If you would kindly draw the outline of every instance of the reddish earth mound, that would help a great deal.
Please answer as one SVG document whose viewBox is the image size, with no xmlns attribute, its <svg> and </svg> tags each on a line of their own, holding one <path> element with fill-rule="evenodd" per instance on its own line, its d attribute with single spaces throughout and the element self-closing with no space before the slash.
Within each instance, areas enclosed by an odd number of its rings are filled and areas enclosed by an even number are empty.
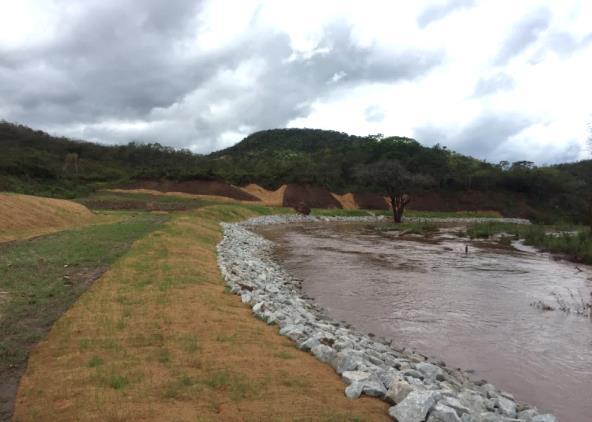
<svg viewBox="0 0 592 422">
<path fill-rule="evenodd" d="M 335 197 L 335 199 L 339 201 L 343 209 L 356 209 L 358 208 L 355 201 L 352 193 L 348 193 L 341 195 L 334 193 L 332 193 L 333 197 Z"/>
<path fill-rule="evenodd" d="M 162 192 L 179 192 L 199 195 L 220 196 L 232 198 L 237 200 L 250 201 L 258 201 L 258 198 L 244 191 L 239 188 L 224 182 L 218 181 L 193 180 L 189 181 L 178 182 L 172 181 L 138 181 L 126 186 L 126 189 L 147 189 Z"/>
<path fill-rule="evenodd" d="M 364 192 L 357 192 L 353 194 L 354 200 L 358 208 L 363 209 L 385 210 L 389 209 L 389 205 L 383 196 L 376 194 Z"/>
<path fill-rule="evenodd" d="M 296 207 L 303 203 L 307 206 L 313 208 L 342 208 L 341 204 L 327 189 L 316 186 L 308 185 L 288 184 L 284 192 L 283 203 L 283 207 Z"/>
<path fill-rule="evenodd" d="M 527 218 L 532 213 L 523 196 L 496 192 L 474 192 L 433 192 L 422 194 L 412 195 L 408 208 L 412 210 L 423 211 L 474 211 L 491 210 L 500 212 L 503 216 Z"/>
</svg>

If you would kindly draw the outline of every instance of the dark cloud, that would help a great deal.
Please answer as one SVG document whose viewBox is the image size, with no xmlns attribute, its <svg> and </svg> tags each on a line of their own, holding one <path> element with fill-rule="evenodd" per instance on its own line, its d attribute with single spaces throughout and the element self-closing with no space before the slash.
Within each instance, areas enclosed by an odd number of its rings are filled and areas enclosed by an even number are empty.
<svg viewBox="0 0 592 422">
<path fill-rule="evenodd" d="M 417 21 L 419 27 L 423 28 L 435 21 L 440 20 L 457 10 L 471 7 L 475 5 L 475 0 L 449 0 L 439 4 L 435 4 L 427 8 L 418 16 Z"/>
<path fill-rule="evenodd" d="M 227 134 L 243 134 L 259 129 L 284 126 L 292 119 L 307 115 L 313 102 L 337 90 L 350 88 L 364 82 L 391 82 L 419 77 L 443 60 L 440 51 L 386 51 L 371 47 L 361 47 L 351 42 L 351 27 L 338 23 L 327 28 L 319 46 L 319 53 L 307 58 L 294 55 L 287 35 L 275 32 L 248 31 L 233 44 L 207 52 L 193 51 L 187 47 L 195 37 L 199 23 L 200 2 L 177 0 L 174 8 L 158 0 L 138 2 L 129 1 L 89 3 L 82 14 L 73 21 L 65 22 L 59 37 L 43 45 L 22 49 L 0 51 L 0 109 L 5 111 L 1 118 L 68 135 L 109 142 L 126 142 L 132 139 L 158 140 L 166 144 L 206 151 L 221 147 Z M 139 122 L 121 127 L 109 122 L 122 121 Z M 336 73 L 344 77 L 331 82 Z"/>
<path fill-rule="evenodd" d="M 499 91 L 510 90 L 514 87 L 514 80 L 508 75 L 503 73 L 499 73 L 491 77 L 480 79 L 477 84 L 473 96 L 476 97 L 480 97 L 488 95 L 495 93 Z"/>
<path fill-rule="evenodd" d="M 511 33 L 503 44 L 496 57 L 495 63 L 499 65 L 505 64 L 511 59 L 522 52 L 530 45 L 536 41 L 541 33 L 549 27 L 551 17 L 550 12 L 546 9 L 539 9 L 524 18 L 513 28 Z"/>
<path fill-rule="evenodd" d="M 498 151 L 510 138 L 533 124 L 532 121 L 523 116 L 512 114 L 485 114 L 471 122 L 457 133 L 451 133 L 445 130 L 431 126 L 420 127 L 415 130 L 415 135 L 418 140 L 431 144 L 438 142 L 462 153 L 491 161 L 498 161 L 509 157 L 500 156 Z"/>
</svg>

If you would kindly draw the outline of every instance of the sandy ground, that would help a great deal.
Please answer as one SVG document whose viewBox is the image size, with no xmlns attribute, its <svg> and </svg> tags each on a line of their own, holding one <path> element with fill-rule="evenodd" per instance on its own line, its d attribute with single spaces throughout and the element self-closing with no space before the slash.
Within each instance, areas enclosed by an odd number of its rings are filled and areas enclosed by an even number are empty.
<svg viewBox="0 0 592 422">
<path fill-rule="evenodd" d="M 356 203 L 354 197 L 353 193 L 348 193 L 341 195 L 333 193 L 332 192 L 333 197 L 340 203 L 343 209 L 357 209 L 359 208 Z"/>
<path fill-rule="evenodd" d="M 282 206 L 283 202 L 284 194 L 287 186 L 283 185 L 275 191 L 268 190 L 256 184 L 250 184 L 240 189 L 258 198 L 262 202 L 266 205 L 275 206 Z"/>
<path fill-rule="evenodd" d="M 0 193 L 0 242 L 29 238 L 91 223 L 95 218 L 94 214 L 84 206 L 71 201 L 15 194 Z"/>
<path fill-rule="evenodd" d="M 179 214 L 161 229 L 136 242 L 130 251 L 87 291 L 73 307 L 55 324 L 46 340 L 41 342 L 31 356 L 17 396 L 15 421 L 63 420 L 108 421 L 139 420 L 247 420 L 387 420 L 387 404 L 375 399 L 348 400 L 343 393 L 344 386 L 338 375 L 328 366 L 294 347 L 291 341 L 278 335 L 278 328 L 254 318 L 248 306 L 241 303 L 239 297 L 226 292 L 216 264 L 216 245 L 221 237 L 219 222 L 242 219 L 255 214 L 239 205 L 217 205 Z"/>
</svg>

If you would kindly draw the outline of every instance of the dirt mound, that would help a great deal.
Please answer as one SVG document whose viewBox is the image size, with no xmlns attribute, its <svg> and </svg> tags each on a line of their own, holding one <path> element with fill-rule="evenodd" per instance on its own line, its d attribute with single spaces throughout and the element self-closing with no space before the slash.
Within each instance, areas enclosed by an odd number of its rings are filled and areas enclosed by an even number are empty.
<svg viewBox="0 0 592 422">
<path fill-rule="evenodd" d="M 82 205 L 71 201 L 24 195 L 0 193 L 0 242 L 26 238 L 46 234 L 92 222 L 95 216 L 89 209 Z"/>
<path fill-rule="evenodd" d="M 130 184 L 124 187 L 126 189 L 144 189 L 162 192 L 178 192 L 198 195 L 219 196 L 226 197 L 238 200 L 249 201 L 258 201 L 258 198 L 244 191 L 239 188 L 224 182 L 218 181 L 193 180 L 180 182 L 170 181 L 138 181 Z"/>
<path fill-rule="evenodd" d="M 416 195 L 412 195 L 408 208 L 412 210 L 423 211 L 480 211 L 487 210 L 498 211 L 505 217 L 513 217 L 528 218 L 532 211 L 522 196 L 499 192 L 482 192 L 472 191 L 470 192 L 432 192 Z"/>
<path fill-rule="evenodd" d="M 353 194 L 353 198 L 358 208 L 362 209 L 385 210 L 389 209 L 388 203 L 383 196 L 377 194 L 365 192 L 357 192 Z"/>
<path fill-rule="evenodd" d="M 358 207 L 355 201 L 354 197 L 352 193 L 348 193 L 341 195 L 333 193 L 332 192 L 333 197 L 340 203 L 343 209 L 357 209 Z"/>
<path fill-rule="evenodd" d="M 283 185 L 275 191 L 268 190 L 256 184 L 250 184 L 241 188 L 241 189 L 251 195 L 256 197 L 266 205 L 275 206 L 282 206 L 287 185 Z"/>
<path fill-rule="evenodd" d="M 317 186 L 310 185 L 288 184 L 285 190 L 282 206 L 287 207 L 295 207 L 303 203 L 309 207 L 314 208 L 342 208 L 341 204 L 327 189 Z"/>
</svg>

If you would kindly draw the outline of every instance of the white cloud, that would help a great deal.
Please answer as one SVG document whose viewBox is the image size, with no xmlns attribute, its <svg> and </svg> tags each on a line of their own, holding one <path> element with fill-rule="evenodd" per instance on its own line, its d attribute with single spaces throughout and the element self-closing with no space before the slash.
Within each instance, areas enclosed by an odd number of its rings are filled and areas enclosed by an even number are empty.
<svg viewBox="0 0 592 422">
<path fill-rule="evenodd" d="M 192 0 L 165 4 L 157 0 L 135 0 L 70 2 L 63 0 L 25 0 L 4 4 L 0 20 L 0 117 L 57 133 L 109 143 L 145 139 L 204 152 L 227 146 L 252 131 L 274 127 L 317 127 L 359 134 L 378 133 L 420 137 L 425 144 L 445 141 L 449 146 L 494 161 L 500 159 L 552 162 L 584 158 L 588 124 L 592 119 L 592 31 L 589 24 L 592 2 L 581 0 L 524 0 L 516 3 L 492 0 L 376 1 L 335 0 L 317 1 L 211 0 L 198 5 Z"/>
</svg>

